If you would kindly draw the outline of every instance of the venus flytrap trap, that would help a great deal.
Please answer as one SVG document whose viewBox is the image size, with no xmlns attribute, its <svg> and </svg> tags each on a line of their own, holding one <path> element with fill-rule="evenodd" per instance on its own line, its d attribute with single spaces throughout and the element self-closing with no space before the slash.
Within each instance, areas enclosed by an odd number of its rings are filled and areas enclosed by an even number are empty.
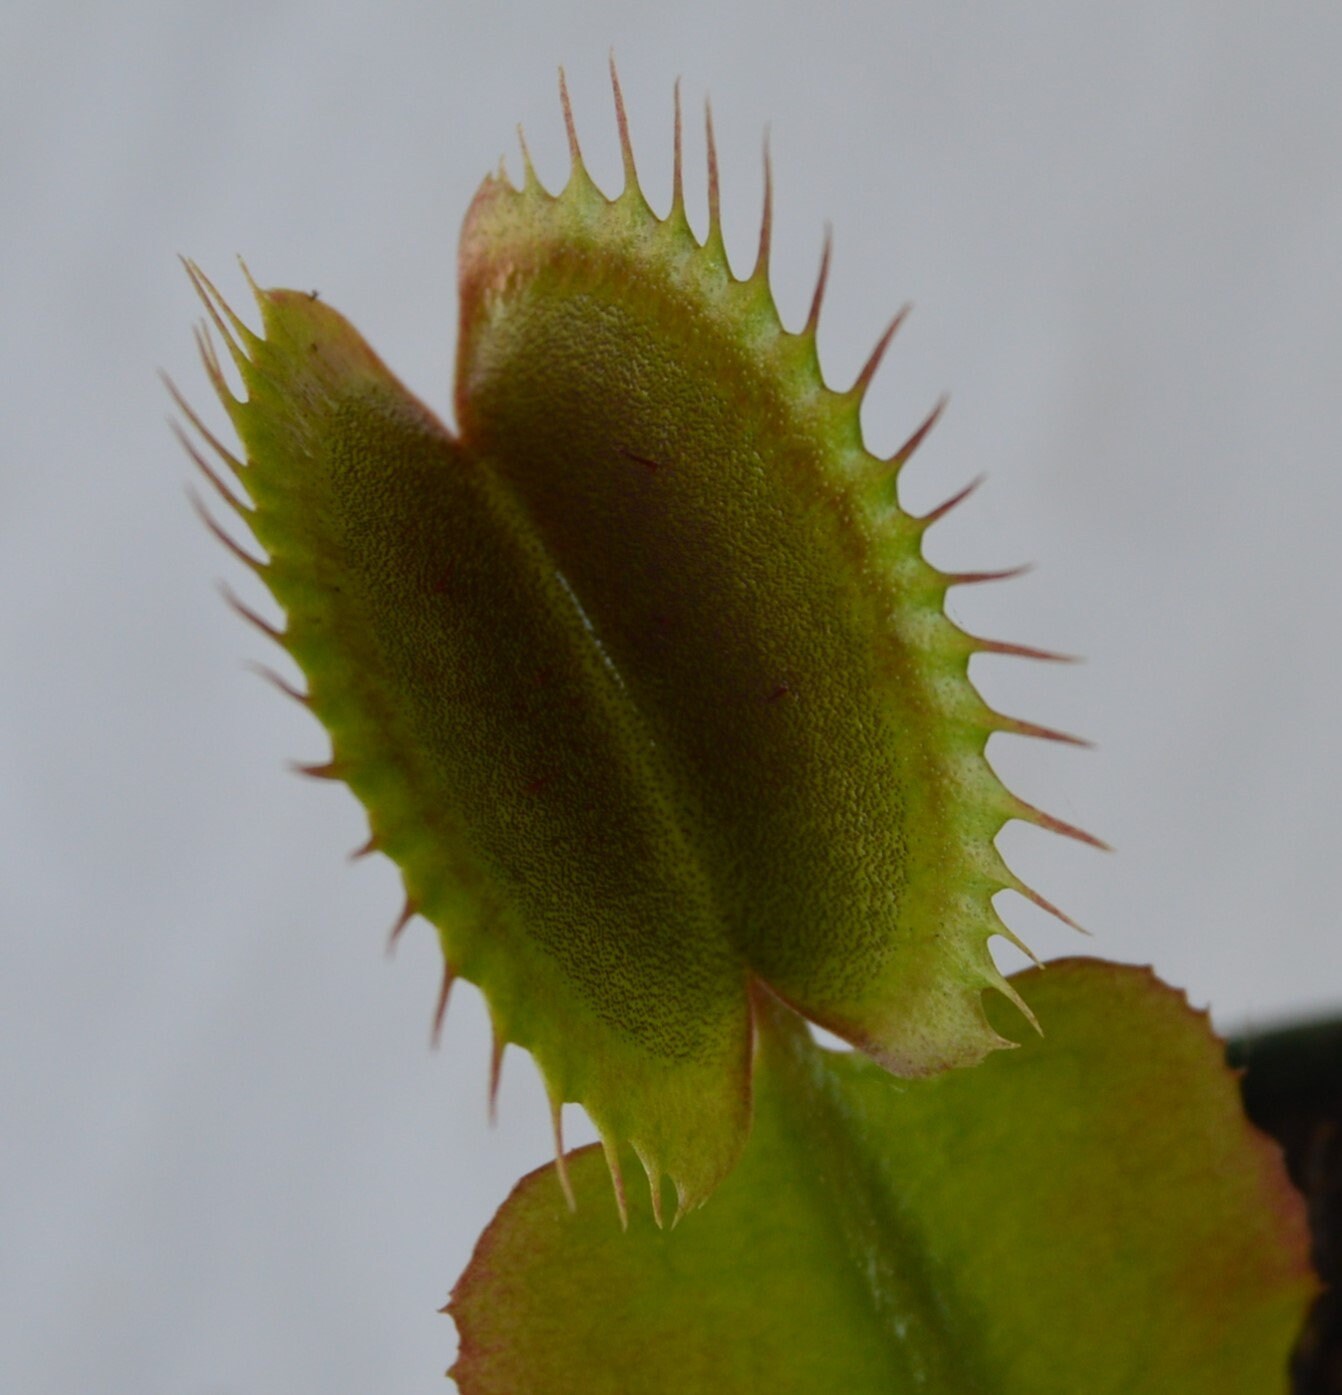
<svg viewBox="0 0 1342 1395">
<path fill-rule="evenodd" d="M 303 294 L 257 290 L 263 335 L 255 335 L 191 269 L 248 394 L 234 399 L 215 360 L 206 361 L 246 449 L 247 463 L 225 456 L 249 497 L 242 516 L 268 556 L 256 568 L 289 617 L 281 642 L 308 676 L 308 702 L 333 736 L 329 775 L 346 780 L 368 809 L 374 846 L 402 867 L 408 904 L 439 927 L 448 969 L 485 990 L 497 1036 L 533 1052 L 554 1100 L 582 1103 L 611 1147 L 632 1144 L 653 1183 L 669 1175 L 683 1208 L 704 1200 L 738 1155 L 749 1120 L 751 985 L 755 981 L 902 1076 L 973 1063 L 1005 1043 L 982 1012 L 985 988 L 1015 996 L 989 958 L 995 892 L 1026 889 L 996 855 L 992 837 L 1012 817 L 1058 826 L 1005 791 L 983 756 L 993 731 L 1054 735 L 990 711 L 967 679 L 972 653 L 1012 648 L 966 636 L 942 612 L 950 577 L 922 559 L 921 536 L 943 511 L 916 519 L 899 510 L 894 479 L 926 428 L 888 461 L 863 448 L 858 412 L 890 334 L 847 392 L 823 384 L 814 343 L 824 277 L 803 331 L 784 330 L 768 290 L 769 207 L 753 273 L 734 279 L 723 246 L 711 135 L 709 235 L 698 244 L 685 216 L 678 159 L 672 212 L 657 220 L 638 186 L 621 106 L 626 189 L 609 201 L 587 177 L 565 100 L 574 169 L 561 196 L 547 194 L 528 165 L 523 189 L 489 178 L 468 214 L 463 240 L 456 437 L 405 392 L 337 312 Z"/>
<path fill-rule="evenodd" d="M 522 187 L 489 177 L 469 210 L 463 235 L 455 435 L 405 390 L 339 313 L 307 294 L 253 288 L 261 332 L 238 318 L 195 266 L 188 269 L 245 390 L 234 396 L 208 334 L 200 336 L 205 366 L 244 447 L 235 456 L 181 406 L 242 492 L 193 447 L 198 465 L 265 554 L 255 559 L 212 525 L 268 586 L 286 616 L 282 631 L 258 622 L 305 674 L 304 701 L 331 734 L 331 761 L 308 772 L 345 781 L 369 812 L 369 844 L 401 868 L 406 908 L 436 926 L 445 958 L 438 1019 L 458 976 L 482 988 L 494 1027 L 493 1078 L 509 1042 L 532 1052 L 553 1105 L 557 1167 L 524 1182 L 486 1236 L 454 1303 L 464 1338 L 458 1376 L 465 1390 L 1052 1389 L 1036 1363 L 1012 1363 L 1010 1321 L 1037 1319 L 1016 1290 L 1056 1297 L 1016 1215 L 993 1231 L 1012 1173 L 1057 1116 L 1084 1120 L 1043 1162 L 1077 1187 L 1127 1135 L 1142 1073 L 1125 1069 L 1155 1021 L 1198 1060 L 1211 1036 L 1127 970 L 1089 967 L 1008 983 L 988 955 L 1002 890 L 1053 908 L 1004 865 L 993 840 L 1015 818 L 1095 841 L 1022 802 L 1000 783 L 984 753 L 994 732 L 1072 739 L 989 709 L 967 675 L 977 651 L 1056 657 L 968 635 L 945 616 L 946 591 L 990 575 L 940 572 L 922 556 L 922 536 L 956 500 L 919 518 L 900 509 L 896 477 L 936 415 L 885 461 L 865 450 L 858 414 L 898 319 L 848 390 L 825 384 L 815 348 L 829 252 L 803 329 L 783 327 L 769 288 L 769 183 L 755 268 L 736 278 L 724 252 L 712 126 L 708 125 L 709 228 L 700 243 L 685 216 L 678 100 L 672 208 L 659 219 L 640 191 L 618 80 L 614 84 L 625 188 L 608 199 L 587 176 L 564 91 L 572 171 L 561 194 L 545 191 L 526 157 Z M 1269 1158 L 1227 1119 L 1228 1076 L 1201 1077 L 1220 1144 L 1244 1156 L 1211 1213 L 1269 1194 L 1280 1217 L 1263 1262 L 1228 1263 L 1224 1309 L 1279 1363 L 1305 1291 L 1296 1217 Z M 802 1382 L 739 1353 L 735 1377 L 687 1376 L 721 1312 L 743 1327 L 796 1304 L 839 1325 L 785 1320 L 818 1372 Z M 608 1314 L 574 1351 L 546 1326 L 567 1299 L 565 1273 L 628 1296 L 627 1322 Z M 645 1202 L 624 1186 L 626 1148 L 647 1172 L 646 1215 L 661 1228 L 669 1179 L 678 1220 L 724 1186 L 710 1210 L 653 1242 L 641 1230 Z M 564 1101 L 584 1106 L 603 1142 L 568 1168 L 558 1121 Z M 1136 1194 L 1134 1245 L 1179 1236 L 1181 1193 L 1163 1208 Z M 610 1241 L 592 1203 L 594 1165 L 610 1173 L 625 1238 Z M 1133 1179 L 1150 1179 L 1179 1138 L 1154 1131 L 1133 1154 Z M 870 1061 L 818 1052 L 799 1018 L 835 1031 Z M 998 1064 L 979 1065 L 1036 1020 L 1050 1035 Z M 1124 1096 L 1124 1109 L 1084 1118 L 1098 1080 Z M 825 1361 L 827 1339 L 847 1324 L 852 1370 Z M 1115 1208 L 1106 1193 L 1102 1225 L 1071 1238 L 1110 1246 Z M 1015 1005 L 1017 1027 L 984 1004 L 989 989 Z M 1161 1269 L 1156 1309 L 1184 1290 Z M 1077 1389 L 1076 1355 L 1053 1368 Z M 1117 1296 L 1101 1281 L 1096 1313 Z"/>
</svg>

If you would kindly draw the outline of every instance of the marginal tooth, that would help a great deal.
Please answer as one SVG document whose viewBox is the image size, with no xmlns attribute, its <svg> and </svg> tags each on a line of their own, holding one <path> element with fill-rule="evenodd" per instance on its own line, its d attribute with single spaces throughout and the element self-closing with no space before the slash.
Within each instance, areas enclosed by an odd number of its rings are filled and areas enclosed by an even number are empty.
<svg viewBox="0 0 1342 1395">
<path fill-rule="evenodd" d="M 351 862 L 357 861 L 379 850 L 380 844 L 376 834 L 371 833 L 366 841 L 347 855 L 347 860 Z"/>
<path fill-rule="evenodd" d="M 389 933 L 386 946 L 386 952 L 390 955 L 394 950 L 400 937 L 411 920 L 418 912 L 418 903 L 411 897 L 407 895 L 401 910 Z M 303 773 L 313 773 L 312 768 L 307 768 Z"/>
<path fill-rule="evenodd" d="M 246 666 L 249 670 L 269 683 L 284 695 L 310 709 L 311 701 L 310 695 L 299 690 L 281 676 L 278 672 L 266 665 L 249 661 Z"/>
<path fill-rule="evenodd" d="M 1010 881 L 1008 888 L 1015 891 L 1049 914 L 1080 934 L 1090 937 L 1090 932 L 1024 882 L 1013 876 Z"/>
<path fill-rule="evenodd" d="M 719 165 L 713 123 L 711 102 L 705 101 L 706 158 L 708 181 L 708 226 L 704 248 L 718 254 L 725 254 L 721 216 Z"/>
<path fill-rule="evenodd" d="M 194 328 L 193 333 L 199 354 L 206 373 L 216 394 L 230 414 L 244 402 L 234 394 L 225 377 L 212 341 L 205 326 L 201 325 Z"/>
<path fill-rule="evenodd" d="M 1011 795 L 1010 800 L 1013 817 L 1029 822 L 1103 851 L 1112 851 L 1109 845 L 1087 832 L 1045 813 L 1015 796 Z"/>
<path fill-rule="evenodd" d="M 289 767 L 294 773 L 309 778 L 328 781 L 338 781 L 344 778 L 345 771 L 343 766 L 333 760 L 322 763 L 313 763 L 291 762 Z"/>
<path fill-rule="evenodd" d="M 1093 743 L 1085 739 L 1055 729 L 1013 718 L 1005 717 L 1000 714 L 994 714 L 993 726 L 995 730 L 1011 734 L 1032 738 L 1046 740 L 1087 749 L 1093 748 Z"/>
<path fill-rule="evenodd" d="M 252 275 L 244 258 L 240 254 L 237 258 L 239 267 L 251 293 L 258 302 L 263 302 L 265 297 L 263 292 Z M 249 344 L 255 345 L 264 342 L 253 334 L 241 321 L 237 321 L 240 329 Z"/>
<path fill-rule="evenodd" d="M 245 464 L 228 450 L 207 427 L 167 374 L 160 372 L 160 378 L 178 408 L 201 437 L 241 480 L 244 476 L 247 468 Z"/>
<path fill-rule="evenodd" d="M 269 569 L 269 564 L 254 557 L 244 549 L 232 538 L 226 532 L 209 513 L 196 491 L 188 486 L 187 493 L 192 506 L 205 525 L 226 548 L 257 575 L 263 577 Z"/>
<path fill-rule="evenodd" d="M 635 1143 L 634 1150 L 643 1166 L 649 1185 L 654 1222 L 659 1230 L 664 1228 L 664 1222 L 662 1200 L 662 1174 L 654 1159 L 649 1156 Z"/>
<path fill-rule="evenodd" d="M 183 264 L 208 314 L 225 343 L 238 370 L 245 375 L 253 364 L 242 344 L 254 347 L 261 342 L 231 309 L 227 302 L 196 264 L 184 258 Z"/>
<path fill-rule="evenodd" d="M 254 514 L 254 510 L 242 501 L 227 487 L 222 479 L 175 421 L 169 421 L 170 428 L 185 451 L 222 500 L 241 518 L 250 525 L 250 521 Z"/>
<path fill-rule="evenodd" d="M 896 469 L 902 468 L 921 445 L 946 408 L 949 399 L 943 395 L 937 402 L 923 421 L 896 452 L 890 457 L 888 463 Z"/>
<path fill-rule="evenodd" d="M 991 933 L 1005 939 L 1018 950 L 1031 960 L 1036 967 L 1043 967 L 1042 962 L 1032 949 L 1008 926 L 998 916 L 998 926 Z M 1014 883 L 1003 889 L 1011 889 Z"/>
<path fill-rule="evenodd" d="M 943 583 L 948 587 L 971 584 L 979 584 L 1013 579 L 1026 574 L 1033 570 L 1033 564 L 1028 563 L 1007 569 L 969 572 L 940 573 Z"/>
<path fill-rule="evenodd" d="M 287 650 L 287 639 L 284 633 L 266 621 L 242 602 L 226 583 L 219 583 L 219 590 L 224 600 L 240 617 L 260 631 L 264 635 Z"/>
<path fill-rule="evenodd" d="M 691 1208 L 688 1197 L 688 1192 L 683 1182 L 676 1177 L 673 1181 L 677 1197 L 677 1207 L 671 1223 L 671 1229 L 674 1230 L 683 1216 L 687 1214 Z"/>
<path fill-rule="evenodd" d="M 674 85 L 674 119 L 672 201 L 667 221 L 670 225 L 682 226 L 685 222 L 684 190 L 683 183 L 683 126 L 680 79 L 677 78 Z"/>
<path fill-rule="evenodd" d="M 560 97 L 572 165 L 575 169 L 582 167 L 582 158 L 577 136 L 573 113 L 564 70 L 561 65 L 558 76 Z"/>
<path fill-rule="evenodd" d="M 915 524 L 924 531 L 943 518 L 956 507 L 967 499 L 983 484 L 986 477 L 981 474 L 962 489 L 928 513 L 914 518 Z"/>
<path fill-rule="evenodd" d="M 860 402 L 865 395 L 886 352 L 896 333 L 909 313 L 910 306 L 906 305 L 895 315 L 877 343 L 848 391 L 848 395 L 854 397 Z"/>
<path fill-rule="evenodd" d="M 629 1218 L 626 1192 L 618 1156 L 618 1146 L 610 1136 L 603 1133 L 601 1137 L 601 1144 L 611 1177 L 617 1209 L 622 1229 L 627 1231 Z"/>
<path fill-rule="evenodd" d="M 577 1206 L 568 1168 L 563 1135 L 562 1112 L 562 1101 L 551 1093 L 550 1102 L 555 1151 L 556 1170 L 561 1189 L 570 1212 L 576 1212 Z"/>
<path fill-rule="evenodd" d="M 499 1028 L 497 1022 L 492 1022 L 491 1057 L 490 1061 L 488 1091 L 488 1117 L 491 1127 L 497 1123 L 497 1103 L 501 1080 L 501 1074 L 504 1054 L 507 1046 L 507 1039 Z"/>
<path fill-rule="evenodd" d="M 762 221 L 757 256 L 751 279 L 760 279 L 767 287 L 770 259 L 773 216 L 773 181 L 769 135 L 766 127 L 763 154 L 764 188 Z"/>
<path fill-rule="evenodd" d="M 525 192 L 532 193 L 537 192 L 540 188 L 540 182 L 533 163 L 522 125 L 518 123 L 517 132 L 523 163 L 523 188 Z"/>
<path fill-rule="evenodd" d="M 1033 1011 L 1007 979 L 998 974 L 993 974 L 991 986 L 1010 1000 L 1040 1037 L 1044 1035 L 1041 1027 Z"/>
<path fill-rule="evenodd" d="M 818 277 L 807 318 L 802 334 L 813 339 L 817 332 L 819 319 L 827 286 L 831 262 L 832 246 L 832 227 L 827 223 L 825 227 L 820 266 Z"/>
<path fill-rule="evenodd" d="M 1009 642 L 992 640 L 977 636 L 971 636 L 975 651 L 1059 663 L 1076 663 L 1080 661 L 1077 656 Z"/>
<path fill-rule="evenodd" d="M 432 1047 L 436 1049 L 440 1044 L 452 988 L 457 976 L 457 972 L 450 962 L 445 960 L 443 973 L 432 1021 L 430 1042 Z"/>
<path fill-rule="evenodd" d="M 638 179 L 627 114 L 613 52 L 609 55 L 609 67 L 615 106 L 624 177 L 624 187 L 621 197 L 628 196 L 646 205 Z"/>
</svg>

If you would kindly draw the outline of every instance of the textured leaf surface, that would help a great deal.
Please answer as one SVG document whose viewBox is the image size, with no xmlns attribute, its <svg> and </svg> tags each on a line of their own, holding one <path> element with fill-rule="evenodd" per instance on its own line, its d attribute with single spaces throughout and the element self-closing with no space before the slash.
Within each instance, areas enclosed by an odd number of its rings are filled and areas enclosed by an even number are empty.
<svg viewBox="0 0 1342 1395">
<path fill-rule="evenodd" d="M 666 1394 L 967 1395 L 1269 1395 L 1286 1390 L 1286 1360 L 1312 1290 L 1303 1212 L 1273 1145 L 1244 1122 L 1234 1078 L 1204 1017 L 1145 970 L 1073 959 L 1013 980 L 1050 1030 L 976 1069 L 901 1086 L 858 1056 L 818 1051 L 790 1015 L 762 1010 L 754 1132 L 740 1164 L 705 1211 L 658 1231 L 641 1199 L 625 1236 L 603 1202 L 604 1170 L 599 1154 L 578 1152 L 569 1163 L 580 1209 L 566 1210 L 551 1166 L 524 1178 L 484 1235 L 449 1307 L 462 1333 L 456 1377 L 466 1395 Z"/>
<path fill-rule="evenodd" d="M 1003 930 L 990 898 L 1020 885 L 992 843 L 1011 817 L 1058 826 L 1005 791 L 983 754 L 994 731 L 1048 734 L 990 711 L 967 678 L 971 654 L 998 647 L 960 632 L 942 611 L 955 580 L 924 561 L 920 539 L 939 513 L 915 519 L 898 508 L 894 477 L 922 433 L 886 462 L 864 450 L 858 412 L 885 342 L 848 392 L 824 385 L 814 343 L 821 294 L 802 333 L 784 331 L 768 290 L 768 209 L 755 272 L 734 279 L 723 248 L 710 141 L 711 228 L 701 245 L 686 222 L 679 176 L 669 217 L 654 217 L 638 187 L 621 110 L 628 183 L 613 201 L 594 188 L 578 156 L 563 193 L 487 179 L 467 219 L 461 262 L 462 309 L 455 437 L 401 387 L 343 318 L 305 294 L 257 290 L 263 332 L 252 333 L 193 272 L 245 384 L 237 401 L 207 346 L 207 364 L 246 449 L 243 461 L 211 442 L 243 485 L 245 505 L 216 483 L 267 554 L 256 568 L 287 614 L 280 640 L 309 680 L 304 699 L 332 734 L 332 762 L 316 772 L 345 780 L 369 809 L 372 848 L 392 856 L 404 873 L 408 906 L 438 927 L 448 968 L 485 990 L 497 1038 L 533 1051 L 553 1100 L 583 1103 L 609 1146 L 631 1143 L 653 1182 L 670 1175 L 682 1210 L 701 1201 L 730 1169 L 749 1128 L 751 990 L 760 983 L 902 1076 L 975 1063 L 1004 1043 L 982 1008 L 986 988 L 1010 994 L 986 947 Z"/>
<path fill-rule="evenodd" d="M 390 375 L 339 314 L 298 292 L 261 293 L 264 339 L 233 324 L 248 400 L 230 406 L 250 462 L 240 473 L 254 505 L 245 518 L 269 557 L 261 573 L 288 616 L 282 642 L 307 674 L 309 705 L 331 732 L 334 759 L 324 772 L 346 780 L 368 808 L 375 844 L 403 867 L 409 904 L 438 926 L 451 971 L 485 987 L 499 1043 L 512 1040 L 534 1051 L 554 1098 L 584 1102 L 605 1136 L 632 1142 L 698 1196 L 731 1165 L 748 1119 L 748 1028 L 743 970 L 722 940 L 703 879 L 655 782 L 628 704 L 559 576 L 490 474 L 469 464 L 452 438 Z M 657 926 L 659 938 L 639 956 L 630 927 Z"/>
</svg>

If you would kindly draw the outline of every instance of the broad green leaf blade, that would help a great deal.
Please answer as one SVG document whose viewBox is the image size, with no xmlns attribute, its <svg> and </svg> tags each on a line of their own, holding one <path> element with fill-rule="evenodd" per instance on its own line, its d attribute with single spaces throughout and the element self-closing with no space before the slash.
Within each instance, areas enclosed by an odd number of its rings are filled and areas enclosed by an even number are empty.
<svg viewBox="0 0 1342 1395">
<path fill-rule="evenodd" d="M 913 1395 L 1268 1395 L 1286 1390 L 1287 1356 L 1313 1289 L 1303 1212 L 1273 1145 L 1244 1122 L 1234 1078 L 1204 1017 L 1143 969 L 1072 959 L 1012 980 L 1050 1030 L 977 1068 L 901 1086 L 860 1057 L 823 1052 L 777 1007 L 762 1012 L 754 1132 L 740 1164 L 706 1209 L 658 1232 L 640 1199 L 625 1236 L 607 1213 L 600 1155 L 580 1151 L 570 1162 L 579 1211 L 564 1208 L 552 1167 L 524 1178 L 484 1235 L 448 1306 L 462 1334 L 455 1376 L 465 1395 L 698 1395 Z"/>
</svg>

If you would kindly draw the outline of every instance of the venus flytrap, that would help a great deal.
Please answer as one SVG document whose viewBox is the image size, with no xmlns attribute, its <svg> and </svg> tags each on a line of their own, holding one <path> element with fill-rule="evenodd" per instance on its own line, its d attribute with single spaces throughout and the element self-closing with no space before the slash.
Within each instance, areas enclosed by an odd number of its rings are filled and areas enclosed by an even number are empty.
<svg viewBox="0 0 1342 1395">
<path fill-rule="evenodd" d="M 994 1178 L 1010 1175 L 1013 1149 L 1054 1102 L 1073 1112 L 1085 1103 L 1067 1069 L 1012 1116 L 1000 1103 L 1039 1061 L 1069 1061 L 1066 1032 L 953 1084 L 895 1085 L 980 1063 L 1019 1034 L 984 1005 L 990 989 L 1049 1032 L 1093 1015 L 1121 1040 L 1127 1019 L 1139 1038 L 1156 990 L 1082 969 L 1035 993 L 1004 980 L 989 955 L 998 892 L 1011 889 L 1053 909 L 1006 867 L 993 841 L 1007 820 L 1024 819 L 1094 843 L 1005 790 L 984 755 L 994 732 L 1072 739 L 989 709 L 967 675 L 974 652 L 1050 655 L 968 635 L 945 616 L 946 591 L 993 575 L 940 572 L 922 556 L 922 536 L 957 500 L 918 518 L 900 509 L 896 478 L 936 415 L 885 461 L 865 450 L 858 414 L 898 319 L 848 390 L 825 384 L 815 348 L 829 252 L 803 329 L 784 329 L 769 289 L 769 179 L 757 259 L 748 277 L 734 277 L 724 251 L 712 127 L 708 125 L 709 227 L 701 244 L 685 218 L 678 102 L 672 208 L 658 219 L 640 191 L 618 82 L 614 83 L 625 188 L 608 199 L 587 176 L 564 92 L 572 171 L 561 194 L 546 192 L 527 159 L 522 187 L 487 178 L 463 229 L 455 434 L 409 394 L 338 313 L 307 294 L 259 289 L 260 333 L 232 312 L 197 267 L 188 269 L 245 389 L 233 395 L 209 336 L 200 338 L 206 367 L 244 447 L 235 456 L 181 404 L 241 493 L 194 447 L 195 460 L 265 554 L 255 559 L 212 524 L 271 590 L 286 616 L 283 631 L 262 625 L 306 675 L 305 702 L 331 734 L 331 761 L 308 772 L 346 781 L 369 813 L 369 844 L 401 868 L 406 909 L 436 926 L 446 960 L 439 1015 L 458 976 L 480 985 L 494 1025 L 494 1075 L 510 1041 L 534 1055 L 553 1105 L 558 1178 L 528 1179 L 487 1236 L 457 1297 L 466 1390 L 673 1389 L 692 1335 L 639 1387 L 621 1363 L 656 1341 L 641 1318 L 602 1322 L 587 1367 L 544 1332 L 561 1273 L 652 1275 L 644 1317 L 716 1293 L 712 1235 L 735 1247 L 746 1305 L 776 1301 L 750 1268 L 750 1237 L 769 1230 L 770 1198 L 801 1186 L 826 1280 L 784 1245 L 783 1284 L 833 1281 L 870 1361 L 816 1389 L 1052 1389 L 997 1376 L 1011 1364 L 979 1318 L 1001 1296 L 957 1243 L 939 1254 L 936 1226 L 971 1214 L 988 1149 Z M 559 1124 L 563 1102 L 579 1102 L 597 1125 L 628 1245 L 608 1247 L 590 1199 L 593 1159 L 579 1153 L 570 1181 Z M 1226 1288 L 1279 1345 L 1303 1284 L 1288 1216 L 1264 1302 L 1253 1263 Z M 647 1216 L 662 1226 L 666 1179 L 680 1220 L 729 1179 L 722 1201 L 649 1248 L 622 1167 L 627 1148 L 648 1174 Z M 1081 1176 L 1114 1135 L 1104 1111 L 1055 1162 Z M 710 1238 L 692 1294 L 659 1290 L 655 1275 Z M 1223 1200 L 1232 1207 L 1277 1185 L 1270 1163 L 1254 1153 Z M 796 1015 L 837 1032 L 875 1065 L 818 1053 Z M 924 1219 L 903 1186 L 922 1166 L 950 1187 L 941 1214 L 933 1176 Z M 781 1369 L 753 1385 L 746 1359 L 736 1383 L 689 1382 L 683 1389 L 791 1389 Z M 810 1117 L 831 1178 L 805 1179 Z M 920 1152 L 921 1107 L 946 1134 L 944 1152 Z M 1086 1042 L 1104 1079 L 1124 1073 L 1092 1031 Z M 506 1273 L 497 1268 L 501 1236 L 516 1248 Z M 747 1148 L 757 1087 L 760 1135 Z"/>
</svg>

